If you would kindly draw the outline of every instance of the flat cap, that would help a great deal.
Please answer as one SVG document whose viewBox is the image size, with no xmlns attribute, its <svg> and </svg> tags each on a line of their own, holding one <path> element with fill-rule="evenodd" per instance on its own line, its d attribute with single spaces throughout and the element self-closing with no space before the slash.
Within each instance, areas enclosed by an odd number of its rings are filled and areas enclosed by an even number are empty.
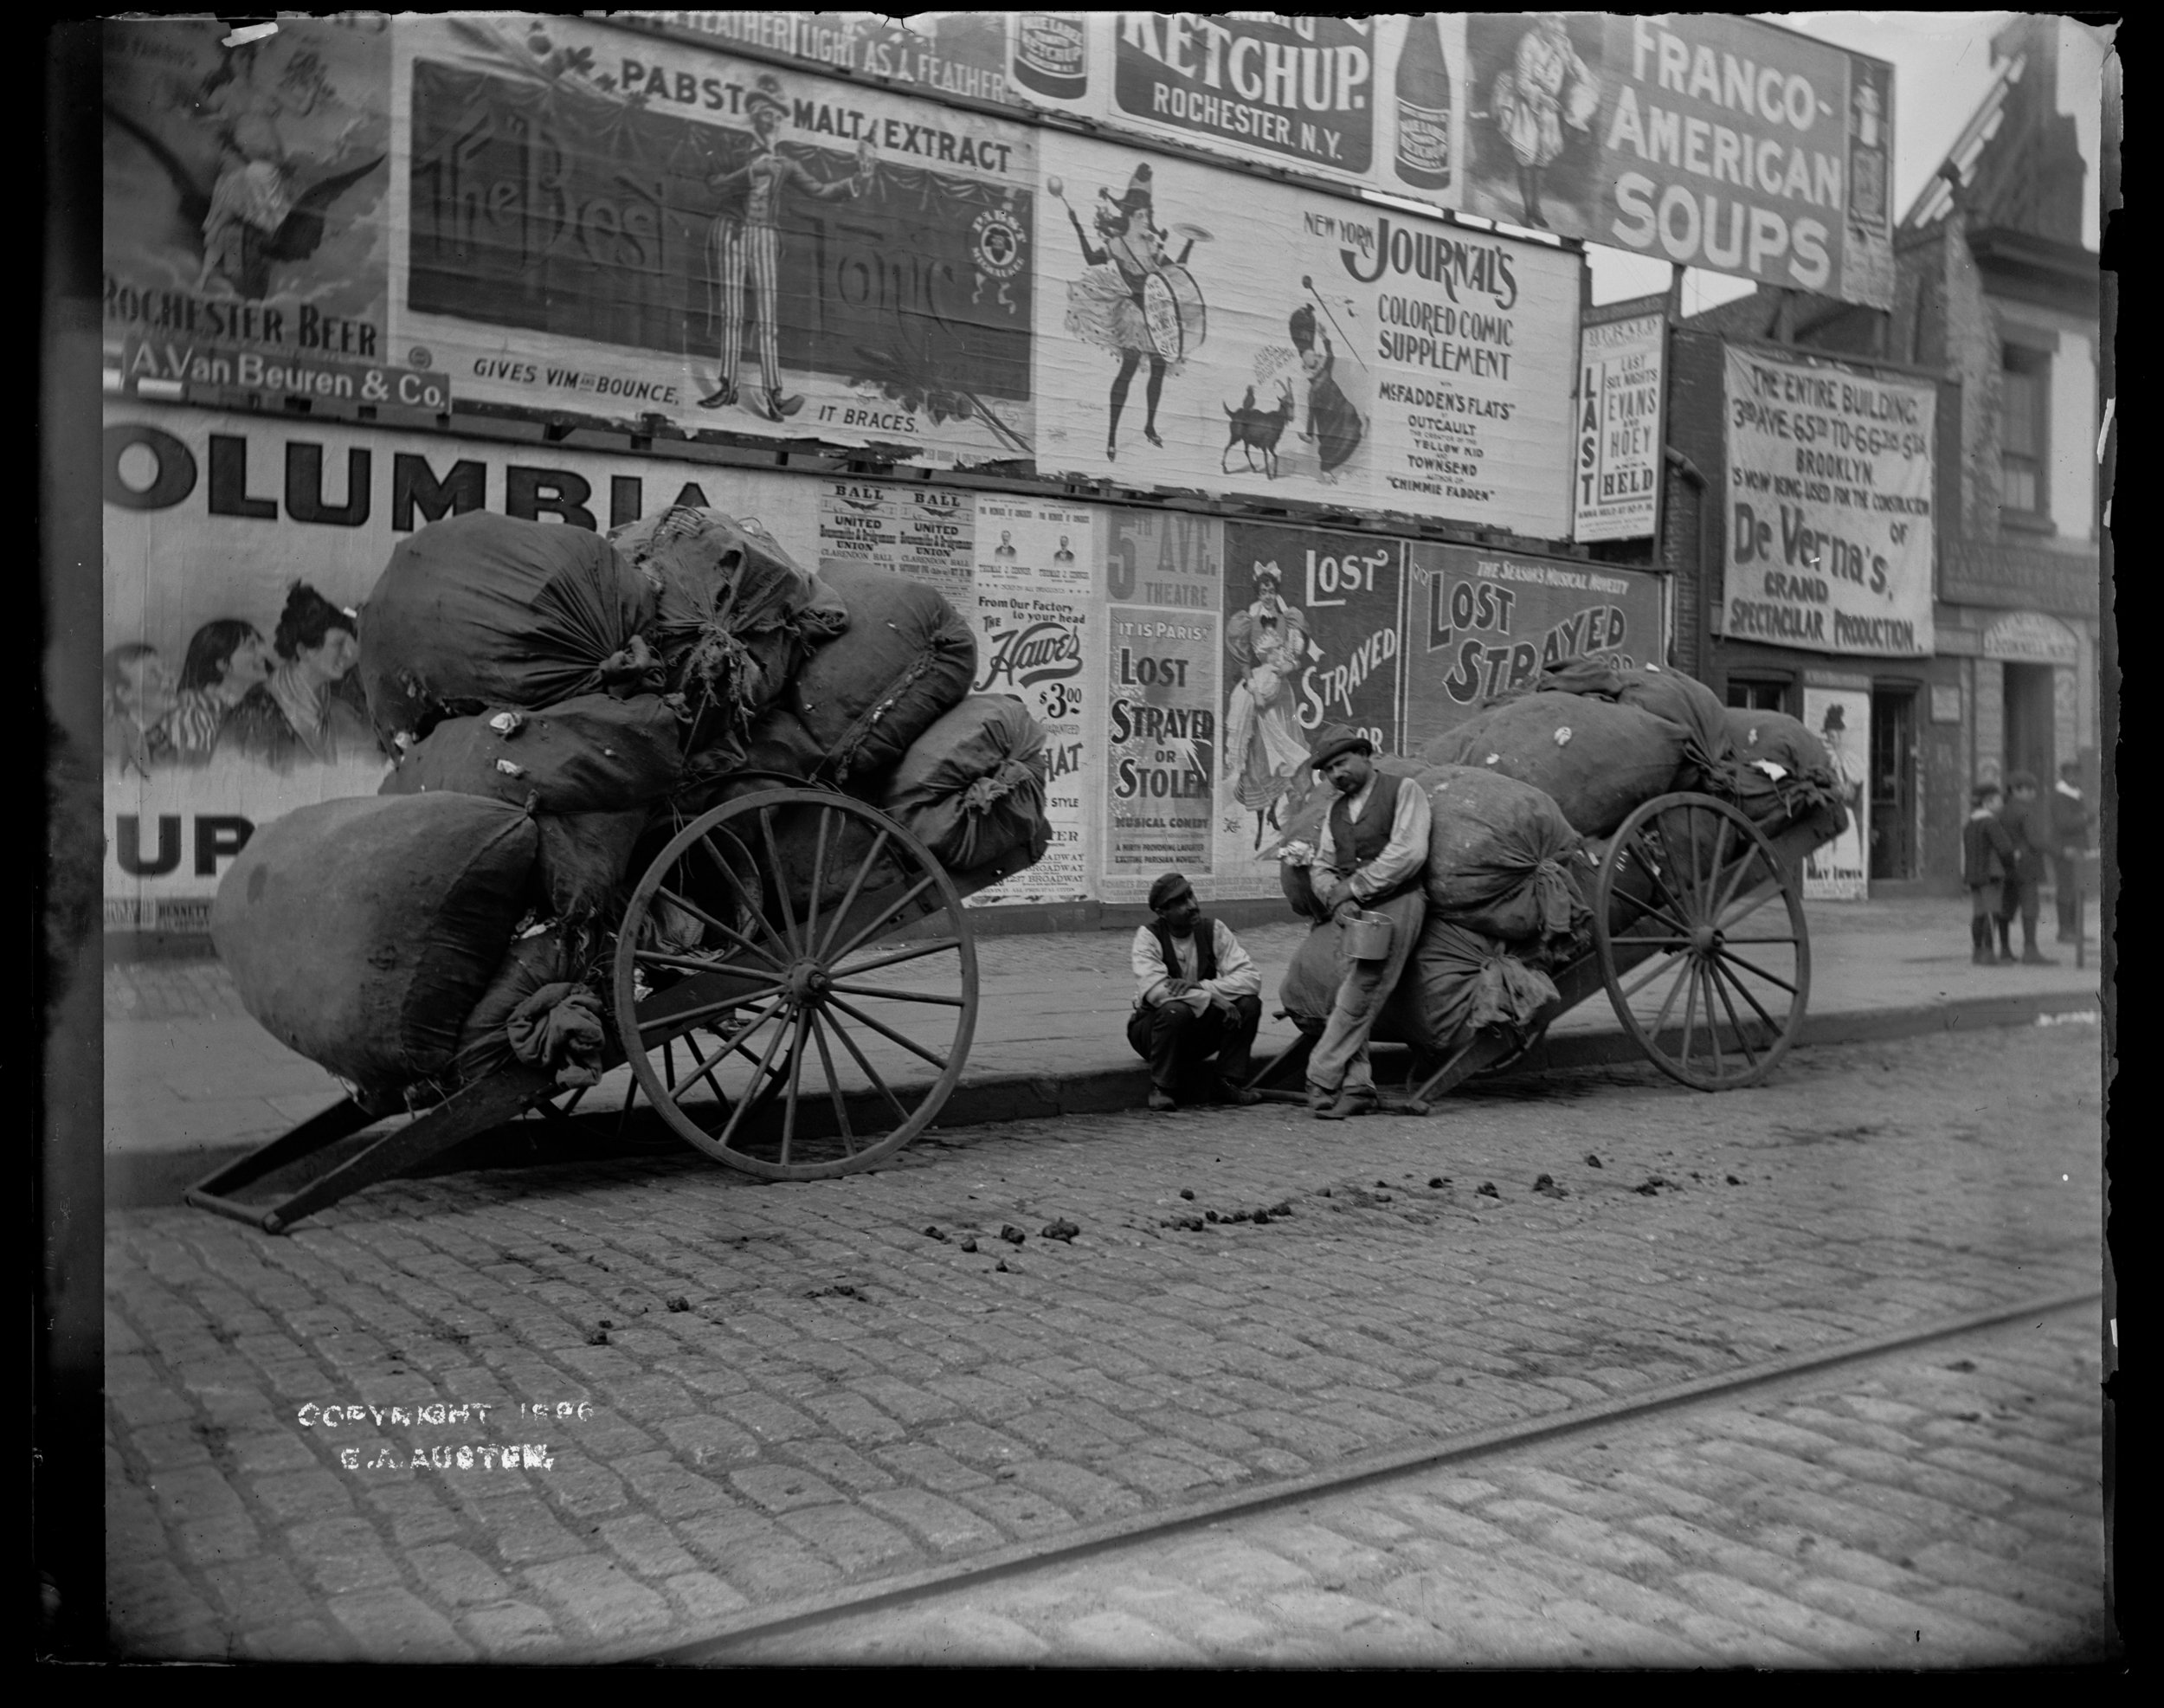
<svg viewBox="0 0 2164 1708">
<path fill-rule="evenodd" d="M 1337 757 L 1348 752 L 1356 752 L 1371 757 L 1375 751 L 1372 743 L 1350 727 L 1343 725 L 1325 725 L 1317 732 L 1308 762 L 1311 769 L 1319 770 Z"/>
<path fill-rule="evenodd" d="M 1148 904 L 1153 911 L 1167 906 L 1191 888 L 1188 880 L 1179 872 L 1166 872 L 1154 880 L 1148 893 Z"/>
</svg>

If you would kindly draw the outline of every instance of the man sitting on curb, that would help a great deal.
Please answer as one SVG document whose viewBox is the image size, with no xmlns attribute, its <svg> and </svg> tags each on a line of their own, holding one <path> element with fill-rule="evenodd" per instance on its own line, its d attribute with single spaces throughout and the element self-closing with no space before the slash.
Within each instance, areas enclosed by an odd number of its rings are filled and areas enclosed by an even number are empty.
<svg viewBox="0 0 2164 1708">
<path fill-rule="evenodd" d="M 1381 913 L 1393 924 L 1392 944 L 1387 960 L 1355 960 L 1340 947 L 1340 985 L 1323 1034 L 1311 1055 L 1307 1073 L 1309 1105 L 1319 1119 L 1342 1119 L 1372 1110 L 1377 1104 L 1368 1044 L 1375 1019 L 1402 973 L 1424 922 L 1426 901 L 1420 883 L 1427 857 L 1432 813 L 1427 792 L 1409 779 L 1383 775 L 1374 768 L 1372 744 L 1347 726 L 1336 725 L 1319 731 L 1309 762 L 1339 795 L 1324 822 L 1311 879 L 1317 900 L 1343 936 L 1362 911 Z"/>
<path fill-rule="evenodd" d="M 1153 883 L 1148 899 L 1156 918 L 1136 930 L 1130 955 L 1139 992 L 1126 1029 L 1130 1043 L 1151 1065 L 1150 1110 L 1169 1111 L 1177 1106 L 1175 1090 L 1184 1072 L 1216 1054 L 1220 1095 L 1227 1101 L 1253 1105 L 1259 1094 L 1244 1088 L 1261 1013 L 1259 972 L 1229 928 L 1219 920 L 1205 920 L 1188 881 L 1179 873 L 1166 873 Z"/>
</svg>

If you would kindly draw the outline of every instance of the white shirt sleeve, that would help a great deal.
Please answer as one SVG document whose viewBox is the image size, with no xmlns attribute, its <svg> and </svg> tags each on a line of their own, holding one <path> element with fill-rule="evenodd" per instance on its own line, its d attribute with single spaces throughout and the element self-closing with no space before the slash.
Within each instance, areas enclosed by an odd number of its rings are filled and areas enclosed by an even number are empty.
<svg viewBox="0 0 2164 1708">
<path fill-rule="evenodd" d="M 1354 891 L 1363 900 L 1400 886 L 1403 880 L 1423 867 L 1427 857 L 1432 812 L 1427 792 L 1410 778 L 1403 780 L 1398 792 L 1389 838 L 1381 853 L 1355 873 L 1351 880 Z"/>
<path fill-rule="evenodd" d="M 1161 1005 L 1171 976 L 1156 933 L 1148 926 L 1137 927 L 1130 948 L 1130 966 L 1137 982 L 1138 1006 L 1148 1009 Z"/>
<path fill-rule="evenodd" d="M 1218 970 L 1216 977 L 1207 983 L 1206 989 L 1228 998 L 1260 994 L 1260 973 L 1234 934 L 1222 921 L 1213 920 L 1214 943 Z"/>
</svg>

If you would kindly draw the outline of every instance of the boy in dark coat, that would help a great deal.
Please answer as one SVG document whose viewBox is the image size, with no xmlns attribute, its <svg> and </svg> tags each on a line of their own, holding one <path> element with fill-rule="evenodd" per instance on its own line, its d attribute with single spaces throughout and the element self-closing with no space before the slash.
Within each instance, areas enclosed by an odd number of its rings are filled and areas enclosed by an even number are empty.
<svg viewBox="0 0 2164 1708">
<path fill-rule="evenodd" d="M 2051 965 L 2057 963 L 2041 954 L 2035 941 L 2040 906 L 2040 884 L 2045 857 L 2054 845 L 2045 810 L 2038 797 L 2036 778 L 2026 771 L 2015 771 L 2007 777 L 2008 801 L 2000 820 L 2013 843 L 2016 855 L 2001 903 L 2000 928 L 2002 961 L 2013 958 L 2007 950 L 2008 928 L 2017 911 L 2020 914 L 2025 945 L 2020 961 L 2029 965 Z"/>
<path fill-rule="evenodd" d="M 1996 783 L 1985 781 L 1972 790 L 1972 810 L 1963 831 L 1963 873 L 1973 898 L 1972 931 L 1973 964 L 1986 966 L 1996 964 L 1992 944 L 1994 925 L 2003 944 L 2009 925 L 2000 916 L 2004 884 L 2016 860 L 2015 847 L 1999 815 L 2003 795 Z M 2010 962 L 2014 958 L 2009 951 L 2004 957 Z"/>
<path fill-rule="evenodd" d="M 2079 942 L 2082 934 L 2081 900 L 2078 886 L 2079 864 L 2085 849 L 2093 817 L 2078 783 L 2081 769 L 2078 761 L 2068 760 L 2060 766 L 2060 777 L 2049 803 L 2053 851 L 2051 856 L 2058 924 L 2058 940 L 2062 943 Z"/>
</svg>

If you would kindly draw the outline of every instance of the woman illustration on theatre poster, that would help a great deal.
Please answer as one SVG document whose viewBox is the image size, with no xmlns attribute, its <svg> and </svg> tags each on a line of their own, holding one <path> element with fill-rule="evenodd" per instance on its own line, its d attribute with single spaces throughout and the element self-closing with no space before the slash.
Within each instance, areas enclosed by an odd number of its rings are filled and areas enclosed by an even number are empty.
<svg viewBox="0 0 2164 1708">
<path fill-rule="evenodd" d="M 1569 144 L 1565 126 L 1585 137 L 1600 99 L 1598 81 L 1571 42 L 1567 19 L 1559 12 L 1536 14 L 1532 25 L 1520 35 L 1508 68 L 1497 71 L 1491 87 L 1488 113 L 1516 160 L 1520 206 L 1517 217 L 1526 226 L 1549 229 L 1542 203 L 1543 173 L 1562 156 Z"/>
<path fill-rule="evenodd" d="M 1282 575 L 1275 561 L 1253 565 L 1257 598 L 1227 621 L 1226 644 L 1235 674 L 1227 699 L 1225 767 L 1236 803 L 1256 815 L 1255 848 L 1259 848 L 1266 828 L 1282 828 L 1281 802 L 1303 781 L 1310 747 L 1297 719 L 1297 680 L 1311 646 L 1305 615 L 1280 596 Z"/>
<path fill-rule="evenodd" d="M 1108 187 L 1100 189 L 1092 219 L 1097 242 L 1091 241 L 1057 177 L 1047 179 L 1047 189 L 1065 204 L 1088 271 L 1069 285 L 1066 326 L 1072 334 L 1115 353 L 1118 364 L 1111 385 L 1105 458 L 1116 459 L 1118 428 L 1134 374 L 1147 361 L 1143 437 L 1152 447 L 1163 448 L 1156 420 L 1165 377 L 1200 348 L 1206 335 L 1208 314 L 1199 289 L 1185 264 L 1197 242 L 1209 241 L 1209 232 L 1186 223 L 1168 233 L 1155 223 L 1152 168 L 1144 162 L 1136 167 L 1125 191 L 1115 198 Z M 1176 255 L 1168 255 L 1165 240 L 1176 234 L 1185 240 Z"/>
</svg>

